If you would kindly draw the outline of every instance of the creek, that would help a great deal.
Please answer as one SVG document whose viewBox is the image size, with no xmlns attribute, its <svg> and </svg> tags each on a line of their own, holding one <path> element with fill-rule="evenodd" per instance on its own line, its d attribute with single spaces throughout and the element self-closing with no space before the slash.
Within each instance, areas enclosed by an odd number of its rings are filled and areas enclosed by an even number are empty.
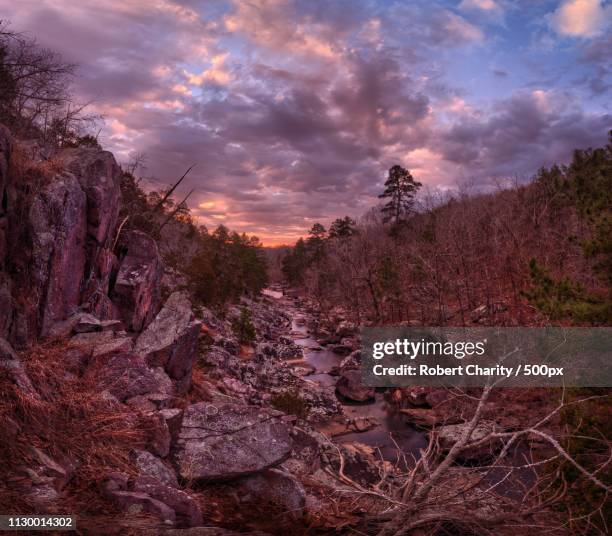
<svg viewBox="0 0 612 536">
<path fill-rule="evenodd" d="M 409 462 L 418 457 L 420 449 L 427 448 L 427 435 L 407 423 L 405 417 L 393 410 L 384 399 L 383 392 L 377 391 L 373 402 L 355 403 L 338 397 L 343 407 L 345 416 L 350 419 L 368 418 L 377 423 L 373 428 L 362 432 L 353 432 L 334 437 L 336 442 L 343 443 L 362 443 L 380 451 L 382 458 L 392 463 L 398 462 L 402 455 L 406 456 Z M 290 335 L 294 342 L 302 347 L 305 363 L 312 368 L 312 373 L 304 378 L 328 387 L 334 387 L 339 377 L 329 374 L 332 369 L 340 364 L 342 357 L 320 345 L 311 335 L 306 324 L 306 313 L 298 308 L 289 300 L 280 296 L 272 296 L 279 300 L 292 319 L 291 331 Z"/>
</svg>

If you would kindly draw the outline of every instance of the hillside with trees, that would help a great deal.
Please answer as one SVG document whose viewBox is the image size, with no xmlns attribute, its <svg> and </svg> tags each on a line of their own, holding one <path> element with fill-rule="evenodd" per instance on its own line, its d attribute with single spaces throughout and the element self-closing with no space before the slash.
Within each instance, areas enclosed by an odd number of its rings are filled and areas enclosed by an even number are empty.
<svg viewBox="0 0 612 536">
<path fill-rule="evenodd" d="M 612 321 L 612 249 L 611 235 L 612 147 L 610 143 L 605 147 L 575 151 L 571 164 L 541 169 L 529 184 L 486 194 L 421 195 L 417 206 L 413 198 L 420 185 L 400 166 L 391 167 L 382 197 L 391 199 L 378 211 L 374 210 L 362 218 L 359 225 L 340 219 L 333 221 L 328 234 L 322 224 L 316 224 L 306 239 L 300 239 L 290 254 L 284 258 L 284 271 L 289 283 L 304 286 L 306 292 L 316 297 L 323 312 L 340 305 L 354 322 L 378 324 L 408 322 L 418 325 L 468 325 L 475 321 L 493 325 L 546 325 L 569 322 L 581 325 L 609 325 Z M 398 186 L 398 176 L 407 181 L 405 186 Z M 340 235 L 336 229 L 347 229 Z"/>
</svg>

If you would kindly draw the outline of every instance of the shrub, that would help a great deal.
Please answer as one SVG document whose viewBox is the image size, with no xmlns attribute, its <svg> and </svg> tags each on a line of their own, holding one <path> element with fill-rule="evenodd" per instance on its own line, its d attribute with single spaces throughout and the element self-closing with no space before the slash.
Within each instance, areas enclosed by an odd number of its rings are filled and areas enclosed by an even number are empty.
<svg viewBox="0 0 612 536">
<path fill-rule="evenodd" d="M 239 317 L 235 318 L 232 322 L 232 329 L 239 342 L 243 344 L 248 344 L 254 341 L 256 337 L 256 331 L 251 319 L 251 313 L 246 307 L 242 307 Z"/>
<path fill-rule="evenodd" d="M 309 410 L 307 403 L 301 398 L 297 391 L 292 390 L 290 391 L 284 391 L 275 395 L 271 400 L 271 405 L 276 409 L 285 413 L 293 415 L 301 419 L 305 419 L 308 416 Z"/>
</svg>

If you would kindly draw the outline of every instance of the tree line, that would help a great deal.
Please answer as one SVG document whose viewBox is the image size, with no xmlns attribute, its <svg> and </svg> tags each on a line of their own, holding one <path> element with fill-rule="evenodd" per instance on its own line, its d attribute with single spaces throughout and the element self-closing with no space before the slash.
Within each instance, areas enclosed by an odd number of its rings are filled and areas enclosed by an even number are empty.
<svg viewBox="0 0 612 536">
<path fill-rule="evenodd" d="M 186 278 L 184 285 L 197 303 L 221 309 L 227 303 L 236 301 L 243 295 L 256 296 L 266 286 L 268 278 L 266 257 L 260 240 L 255 236 L 250 236 L 232 231 L 222 224 L 211 232 L 203 225 L 198 225 L 185 201 L 177 203 L 169 191 L 174 187 L 146 192 L 141 186 L 133 166 L 128 165 L 122 174 L 122 206 L 119 220 L 124 222 L 122 230 L 135 229 L 143 231 L 155 238 L 167 265 Z"/>
<path fill-rule="evenodd" d="M 410 322 L 417 324 L 465 325 L 475 321 L 511 325 L 529 325 L 568 321 L 581 324 L 609 324 L 612 320 L 612 147 L 609 143 L 601 148 L 575 151 L 571 164 L 540 170 L 530 184 L 474 195 L 460 191 L 450 195 L 430 194 L 416 197 L 422 185 L 400 166 L 391 167 L 380 197 L 387 202 L 365 215 L 358 224 L 349 217 L 335 220 L 328 231 L 319 223 L 313 225 L 307 237 L 299 240 L 283 260 L 283 274 L 289 284 L 302 287 L 317 300 L 324 314 L 340 306 L 358 323 Z"/>
</svg>

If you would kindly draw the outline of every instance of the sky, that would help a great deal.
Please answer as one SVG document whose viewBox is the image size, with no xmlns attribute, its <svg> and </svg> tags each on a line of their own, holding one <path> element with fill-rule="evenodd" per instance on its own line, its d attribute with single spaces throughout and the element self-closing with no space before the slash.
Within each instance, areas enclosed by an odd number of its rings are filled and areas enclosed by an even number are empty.
<svg viewBox="0 0 612 536">
<path fill-rule="evenodd" d="M 196 188 L 188 203 L 198 221 L 212 229 L 219 224 L 260 237 L 267 246 L 292 242 L 318 221 L 326 224 L 343 215 L 358 217 L 377 204 L 387 170 L 396 163 L 406 167 L 429 190 L 488 189 L 510 181 L 527 181 L 540 167 L 569 160 L 573 149 L 604 145 L 612 122 L 612 1 L 595 0 L 461 0 L 457 1 L 309 0 L 0 0 L 0 19 L 9 20 L 13 30 L 24 31 L 78 65 L 74 88 L 79 102 L 90 102 L 90 109 L 104 116 L 99 140 L 124 164 L 137 153 L 147 156 L 142 174 L 158 189 L 177 179 L 192 164 L 197 164 L 177 194 Z"/>
</svg>

